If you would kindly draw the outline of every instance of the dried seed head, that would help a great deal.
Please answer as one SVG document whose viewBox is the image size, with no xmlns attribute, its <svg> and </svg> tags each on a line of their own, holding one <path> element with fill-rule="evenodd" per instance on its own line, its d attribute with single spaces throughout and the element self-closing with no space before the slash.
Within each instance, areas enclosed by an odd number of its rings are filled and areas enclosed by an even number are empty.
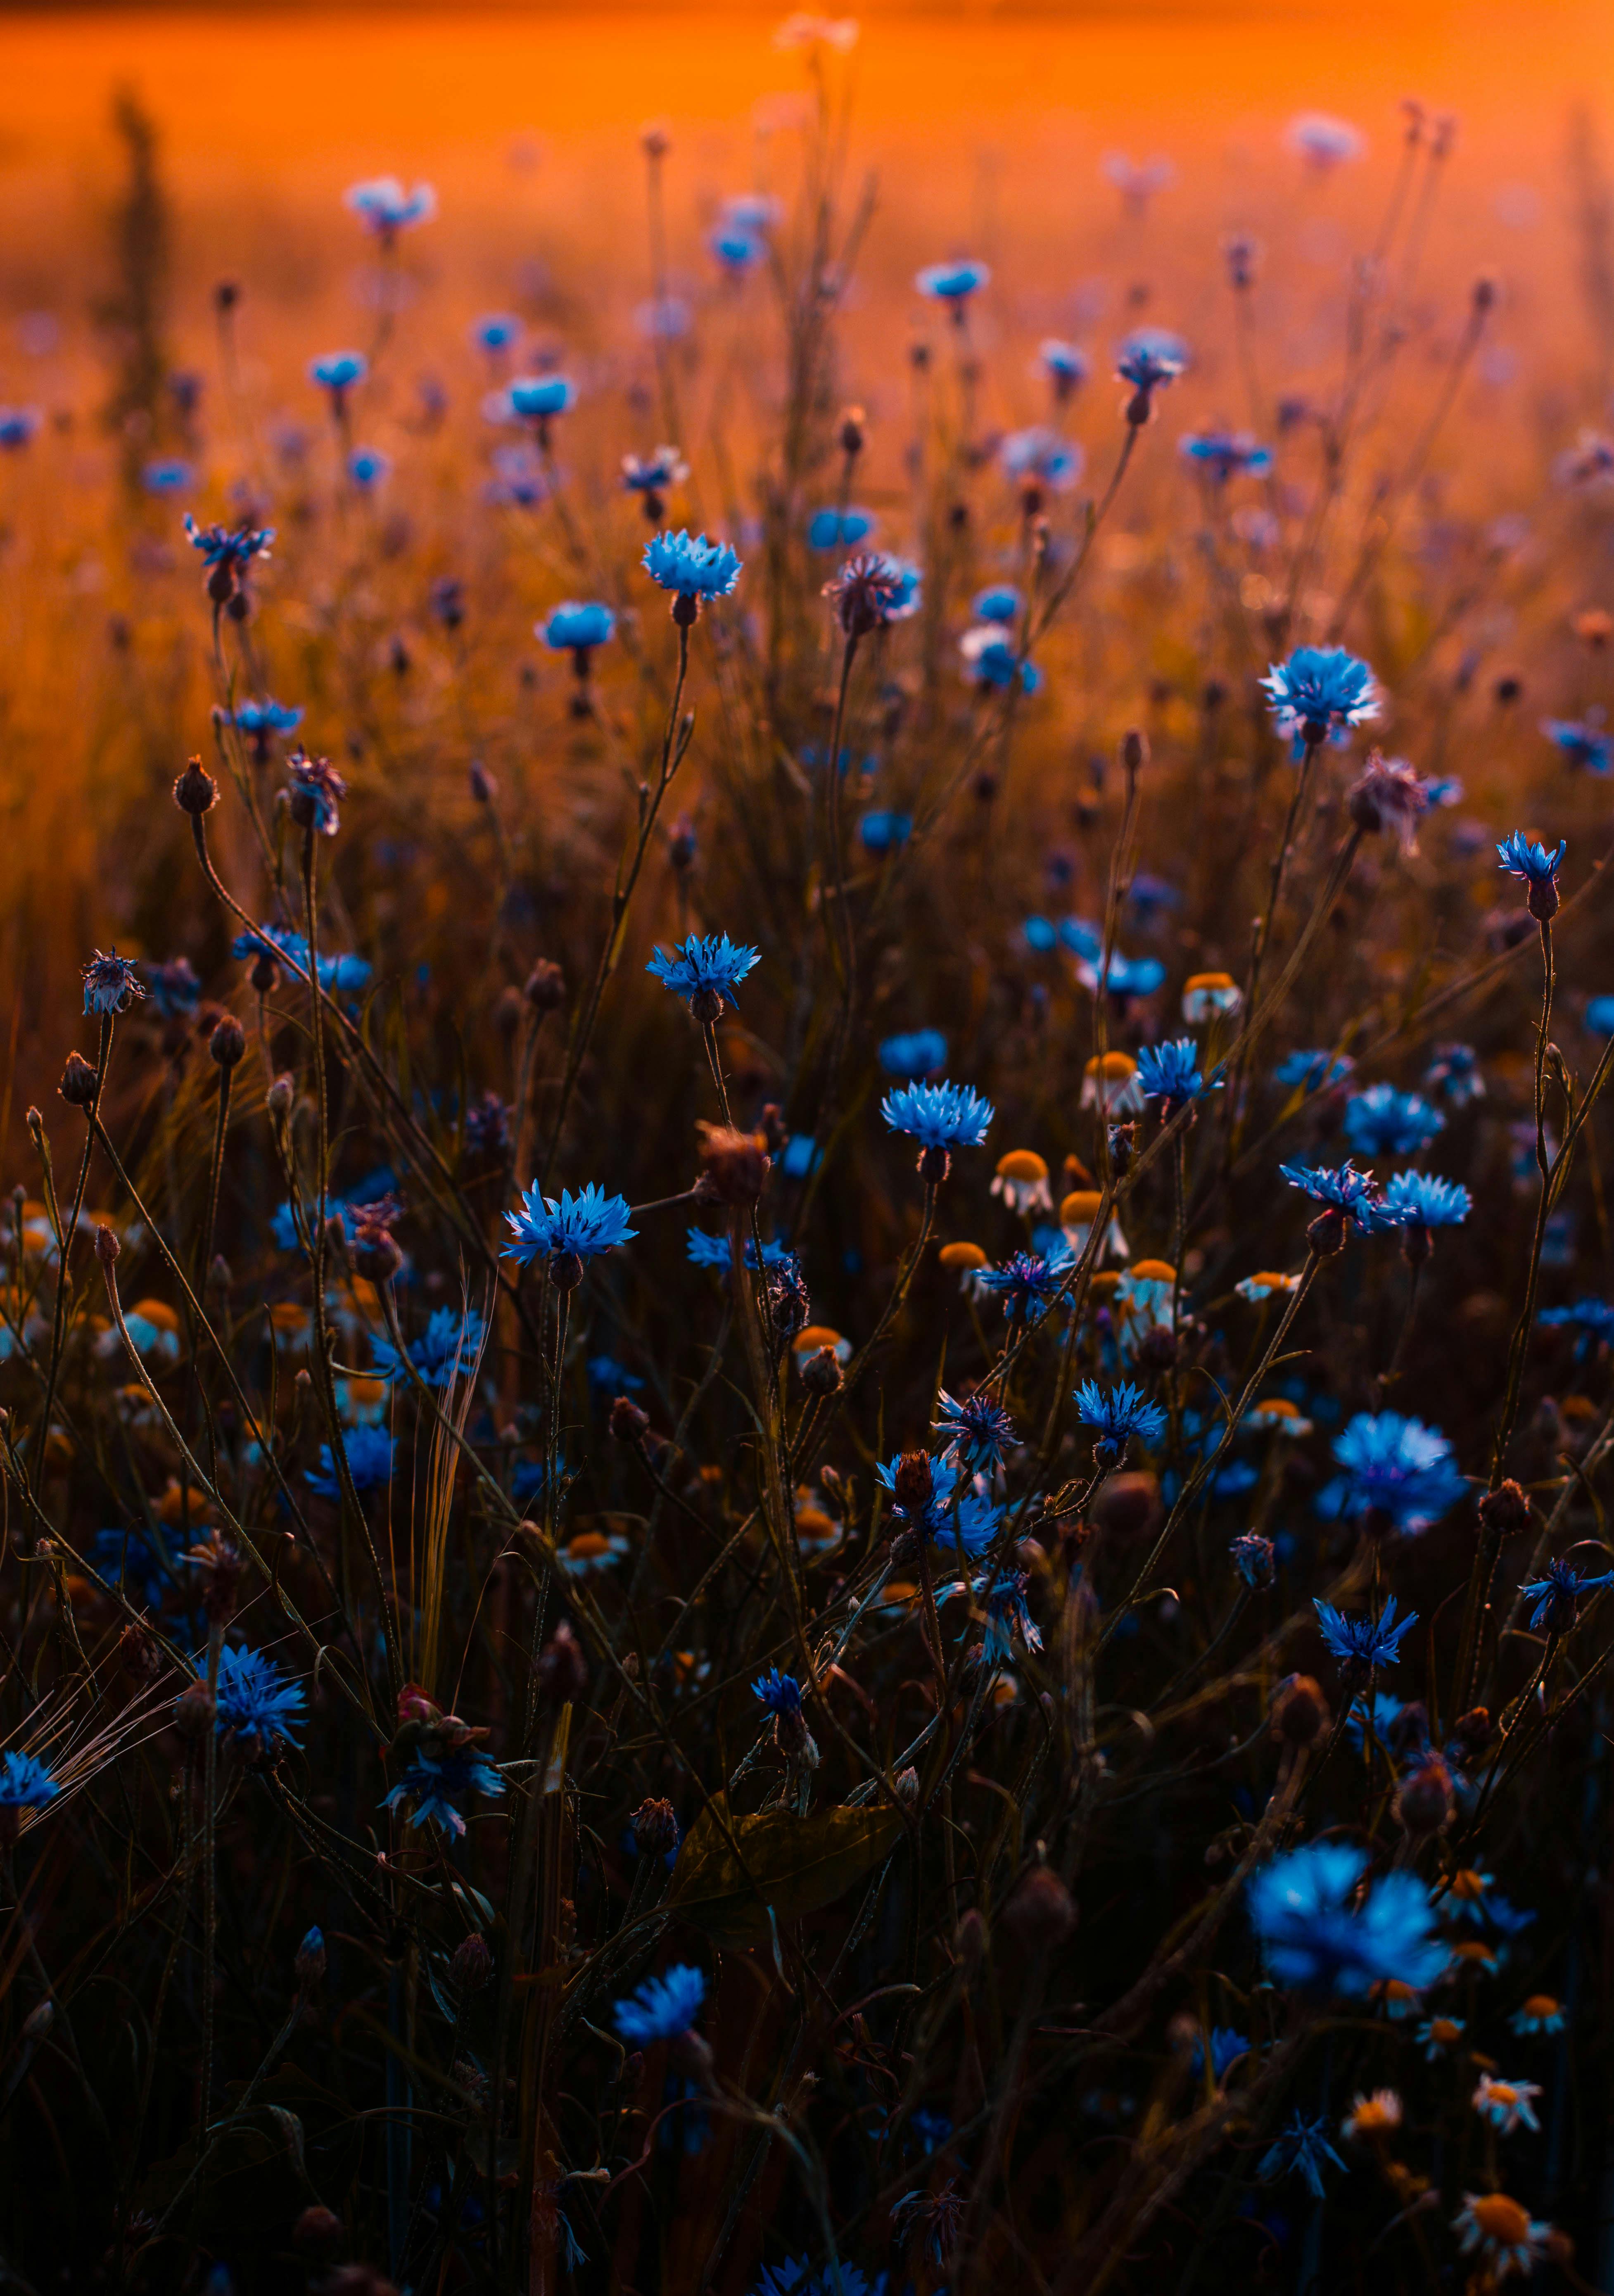
<svg viewBox="0 0 1614 2296">
<path fill-rule="evenodd" d="M 894 1480 L 894 1495 L 896 1505 L 911 1521 L 922 1521 L 930 1508 L 933 1493 L 932 1466 L 929 1455 L 924 1450 L 913 1450 L 900 1456 Z"/>
<path fill-rule="evenodd" d="M 1495 1491 L 1487 1493 L 1479 1502 L 1478 1511 L 1482 1528 L 1500 1538 L 1523 1530 L 1529 1525 L 1531 1511 L 1528 1496 L 1516 1480 L 1508 1478 Z"/>
<path fill-rule="evenodd" d="M 772 1166 L 764 1135 L 706 1123 L 700 1124 L 701 1190 L 704 1200 L 737 1207 L 755 1203 L 763 1192 Z"/>
</svg>

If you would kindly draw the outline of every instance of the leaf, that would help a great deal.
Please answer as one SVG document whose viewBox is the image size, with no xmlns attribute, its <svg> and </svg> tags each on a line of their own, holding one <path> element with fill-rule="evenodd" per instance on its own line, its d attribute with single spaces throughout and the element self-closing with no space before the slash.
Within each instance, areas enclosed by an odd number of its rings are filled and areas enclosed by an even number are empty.
<svg viewBox="0 0 1614 2296">
<path fill-rule="evenodd" d="M 832 1904 L 889 1854 L 904 1831 L 900 1814 L 888 1807 L 834 1808 L 801 1817 L 784 1808 L 732 1818 L 721 1795 L 704 1809 L 681 1846 L 666 1905 L 725 1946 L 767 1945 L 773 1931 L 768 1910 L 780 1921 L 799 1918 Z"/>
</svg>

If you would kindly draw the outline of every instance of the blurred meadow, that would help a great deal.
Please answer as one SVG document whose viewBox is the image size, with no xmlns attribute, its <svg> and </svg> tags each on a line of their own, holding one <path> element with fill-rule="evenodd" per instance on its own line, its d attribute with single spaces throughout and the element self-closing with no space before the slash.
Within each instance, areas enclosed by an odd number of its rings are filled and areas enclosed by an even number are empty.
<svg viewBox="0 0 1614 2296">
<path fill-rule="evenodd" d="M 727 2296 L 973 2296 L 1009 2272 L 1040 2296 L 1614 2287 L 1610 1213 L 1614 546 L 1614 25 L 1583 5 L 874 11 L 864 20 L 699 11 L 63 12 L 6 16 L 0 266 L 0 2288 L 205 2292 L 689 2291 Z"/>
</svg>

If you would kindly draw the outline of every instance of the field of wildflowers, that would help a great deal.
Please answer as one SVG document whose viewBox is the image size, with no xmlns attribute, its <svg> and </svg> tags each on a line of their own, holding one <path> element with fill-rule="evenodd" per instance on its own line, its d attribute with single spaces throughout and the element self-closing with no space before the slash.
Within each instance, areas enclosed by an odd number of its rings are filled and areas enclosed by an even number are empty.
<svg viewBox="0 0 1614 2296">
<path fill-rule="evenodd" d="M 1610 1916 L 1614 1262 L 1604 1170 L 1614 1013 L 1610 847 L 1614 195 L 1582 127 L 1564 186 L 1577 255 L 1565 275 L 1467 268 L 1459 127 L 1412 102 L 1362 122 L 1296 111 L 1223 226 L 1172 221 L 1173 162 L 1110 152 L 1078 196 L 1094 216 L 1081 275 L 1050 287 L 1003 213 L 968 244 L 863 175 L 849 20 L 791 17 L 776 42 L 798 83 L 731 184 L 697 196 L 676 129 L 621 139 L 632 234 L 604 246 L 597 215 L 480 308 L 430 250 L 453 217 L 430 184 L 374 176 L 331 202 L 352 286 L 340 332 L 286 247 L 197 284 L 147 111 L 118 98 L 119 183 L 94 370 L 65 356 L 52 311 L 18 303 L 0 435 L 6 1194 L 0 1213 L 0 2286 L 25 2291 L 706 2291 L 723 2296 L 976 2296 L 1006 2273 L 1045 2296 L 1608 2286 L 1614 2260 L 1614 1933 Z"/>
</svg>

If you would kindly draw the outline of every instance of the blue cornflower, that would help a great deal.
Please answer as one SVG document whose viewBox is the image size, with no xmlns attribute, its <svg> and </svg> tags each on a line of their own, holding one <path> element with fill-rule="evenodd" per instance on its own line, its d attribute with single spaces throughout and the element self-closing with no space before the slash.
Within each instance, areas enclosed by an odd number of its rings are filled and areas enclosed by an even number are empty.
<svg viewBox="0 0 1614 2296">
<path fill-rule="evenodd" d="M 1135 394 L 1134 408 L 1128 408 L 1128 420 L 1146 420 L 1151 392 L 1177 380 L 1188 370 L 1189 350 L 1182 338 L 1163 329 L 1145 328 L 1135 331 L 1120 344 L 1116 361 L 1117 376 L 1132 386 Z"/>
<path fill-rule="evenodd" d="M 266 558 L 275 537 L 275 529 L 253 529 L 249 522 L 234 529 L 217 525 L 201 527 L 192 514 L 186 513 L 183 527 L 193 546 L 202 554 L 204 566 L 210 570 L 223 566 L 236 575 L 256 558 Z"/>
<path fill-rule="evenodd" d="M 733 942 L 725 932 L 701 938 L 692 934 L 668 955 L 658 947 L 645 967 L 668 989 L 684 999 L 702 1022 L 716 1021 L 726 1003 L 736 1003 L 735 989 L 759 961 L 759 950 Z"/>
<path fill-rule="evenodd" d="M 1317 1497 L 1317 1509 L 1324 1517 L 1354 1520 L 1368 1513 L 1386 1519 L 1398 1532 L 1418 1533 L 1439 1519 L 1463 1495 L 1467 1485 L 1456 1466 L 1451 1443 L 1442 1432 L 1415 1419 L 1388 1411 L 1356 1414 L 1333 1442 L 1333 1456 L 1343 1471 Z"/>
<path fill-rule="evenodd" d="M 1042 1634 L 1031 1618 L 1027 1601 L 1028 1573 L 1019 1569 L 999 1569 L 990 1574 L 983 1573 L 969 1580 L 959 1580 L 938 1591 L 938 1603 L 968 1593 L 976 1606 L 975 1614 L 982 1628 L 982 1641 L 971 1661 L 992 1668 L 1008 1666 L 1013 1662 L 1017 1640 L 1021 1648 L 1034 1652 L 1042 1650 Z"/>
<path fill-rule="evenodd" d="M 468 1377 L 479 1357 L 484 1329 L 482 1318 L 472 1311 L 463 1315 L 447 1306 L 433 1310 L 423 1333 L 407 1347 L 407 1356 L 426 1385 L 433 1389 L 444 1389 L 454 1375 Z M 404 1364 L 391 1341 L 377 1337 L 370 1342 L 374 1376 L 393 1382 L 403 1374 Z"/>
<path fill-rule="evenodd" d="M 688 476 L 688 467 L 676 447 L 662 445 L 651 455 L 642 457 L 630 452 L 622 457 L 622 483 L 626 490 L 643 496 L 647 515 L 652 518 L 660 516 L 660 497 Z"/>
<path fill-rule="evenodd" d="M 1038 361 L 1053 386 L 1056 398 L 1064 401 L 1086 378 L 1090 370 L 1090 363 L 1086 354 L 1077 346 L 1061 339 L 1044 339 L 1038 348 Z"/>
<path fill-rule="evenodd" d="M 1359 1997 L 1381 1980 L 1394 1980 L 1421 1990 L 1434 1982 L 1446 1965 L 1446 1948 L 1432 1933 L 1435 1919 L 1426 1886 L 1409 1872 L 1393 1872 L 1374 1883 L 1358 1904 L 1351 1905 L 1367 1865 L 1366 1853 L 1348 1845 L 1327 1841 L 1312 1843 L 1272 1861 L 1255 1874 L 1248 1885 L 1251 1923 L 1262 1942 L 1267 1972 L 1278 1985 Z"/>
<path fill-rule="evenodd" d="M 184 955 L 163 963 L 147 963 L 145 972 L 153 1010 L 163 1019 L 187 1018 L 194 1013 L 200 1001 L 201 983 L 189 960 Z"/>
<path fill-rule="evenodd" d="M 787 2259 L 782 2266 L 762 2267 L 753 2296 L 885 2296 L 889 2276 L 881 2272 L 872 2283 L 857 2267 L 840 2260 L 834 2274 L 827 2268 L 812 2271 L 803 2259 Z"/>
<path fill-rule="evenodd" d="M 569 379 L 559 375 L 517 377 L 509 384 L 506 394 L 512 412 L 520 419 L 533 422 L 541 431 L 551 419 L 571 409 L 577 399 L 576 387 Z"/>
<path fill-rule="evenodd" d="M 1109 1464 L 1123 1456 L 1129 1439 L 1135 1433 L 1147 1447 L 1157 1442 L 1167 1422 L 1163 1408 L 1150 1401 L 1134 1382 L 1123 1382 L 1107 1390 L 1090 1378 L 1074 1391 L 1081 1422 L 1100 1431 L 1094 1447 L 1094 1459 Z"/>
<path fill-rule="evenodd" d="M 913 816 L 909 814 L 889 810 L 875 810 L 862 816 L 858 824 L 859 837 L 866 850 L 874 853 L 881 853 L 898 849 L 906 842 L 913 831 Z"/>
<path fill-rule="evenodd" d="M 1378 1668 L 1398 1661 L 1400 1641 L 1416 1621 L 1418 1613 L 1411 1613 L 1397 1622 L 1396 1596 L 1390 1595 L 1377 1620 L 1362 1615 L 1348 1615 L 1315 1597 L 1314 1603 L 1327 1647 L 1344 1670 L 1351 1674 L 1371 1673 Z"/>
<path fill-rule="evenodd" d="M 220 1650 L 217 1674 L 216 1733 L 219 1739 L 232 1742 L 250 1759 L 263 1759 L 275 1752 L 283 1740 L 298 1746 L 307 1694 L 302 1681 L 283 1676 L 275 1662 L 260 1651 L 225 1644 Z"/>
<path fill-rule="evenodd" d="M 1264 475 L 1272 468 L 1272 450 L 1257 443 L 1251 433 L 1214 430 L 1184 436 L 1178 445 L 1184 458 L 1200 466 L 1217 482 L 1225 483 L 1236 474 Z"/>
<path fill-rule="evenodd" d="M 1475 1048 L 1466 1044 L 1453 1043 L 1437 1046 L 1434 1057 L 1421 1081 L 1426 1092 L 1444 1098 L 1454 1107 L 1464 1107 L 1485 1095 L 1485 1083 Z"/>
<path fill-rule="evenodd" d="M 406 1801 L 414 1805 L 413 1827 L 430 1822 L 459 1837 L 466 1833 L 466 1821 L 456 1802 L 474 1792 L 493 1799 L 505 1792 L 504 1780 L 492 1763 L 473 1750 L 458 1749 L 433 1759 L 417 1752 L 403 1770 L 398 1784 L 390 1790 L 380 1806 L 390 1809 Z"/>
<path fill-rule="evenodd" d="M 946 1037 L 934 1029 L 927 1029 L 895 1035 L 882 1041 L 878 1047 L 878 1062 L 887 1075 L 905 1080 L 929 1076 L 946 1064 L 948 1048 Z"/>
<path fill-rule="evenodd" d="M 955 1463 L 968 1474 L 984 1473 L 1003 1464 L 1006 1450 L 1018 1440 L 1011 1414 L 995 1396 L 984 1387 L 959 1401 L 942 1390 L 938 1398 L 942 1415 L 933 1423 L 933 1432 L 948 1442 L 943 1464 Z"/>
<path fill-rule="evenodd" d="M 1348 1098 L 1343 1120 L 1346 1138 L 1352 1153 L 1370 1159 L 1381 1155 L 1414 1153 L 1425 1147 L 1445 1128 L 1445 1118 L 1417 1094 L 1403 1092 L 1381 1081 Z"/>
<path fill-rule="evenodd" d="M 1550 1561 L 1541 1578 L 1522 1584 L 1520 1592 L 1536 1603 L 1528 1620 L 1532 1630 L 1544 1628 L 1553 1635 L 1566 1633 L 1574 1626 L 1580 1603 L 1587 1595 L 1614 1584 L 1614 1572 L 1582 1575 L 1563 1557 Z"/>
<path fill-rule="evenodd" d="M 37 432 L 43 422 L 43 415 L 37 408 L 4 406 L 0 408 L 0 448 L 13 452 L 29 443 Z"/>
<path fill-rule="evenodd" d="M 1324 2190 L 1321 2171 L 1325 2161 L 1343 2169 L 1347 2166 L 1328 2140 L 1326 2114 L 1309 2121 L 1297 2110 L 1258 2165 L 1257 2177 L 1268 2183 L 1285 2174 L 1300 2175 L 1315 2198 L 1323 2200 Z"/>
<path fill-rule="evenodd" d="M 1554 852 L 1549 853 L 1542 843 L 1530 840 L 1524 831 L 1516 831 L 1496 847 L 1503 870 L 1528 884 L 1528 904 L 1531 914 L 1543 923 L 1550 920 L 1559 906 L 1558 874 L 1567 852 L 1567 840 L 1561 840 Z"/>
<path fill-rule="evenodd" d="M 383 176 L 356 184 L 344 193 L 344 202 L 384 243 L 389 243 L 400 230 L 430 218 L 436 213 L 437 200 L 433 186 L 422 183 L 408 193 L 396 177 Z"/>
<path fill-rule="evenodd" d="M 1585 1023 L 1588 1030 L 1595 1035 L 1614 1036 L 1614 996 L 1605 994 L 1588 1000 L 1585 1013 Z"/>
<path fill-rule="evenodd" d="M 1374 1692 L 1372 1698 L 1371 1715 L 1372 1732 L 1381 1745 L 1393 1745 L 1392 1733 L 1405 1708 L 1403 1701 L 1383 1692 Z M 1369 1717 L 1368 1700 L 1358 1694 L 1349 1704 L 1344 1722 L 1344 1734 L 1353 1746 L 1360 1749 L 1365 1743 Z"/>
<path fill-rule="evenodd" d="M 873 553 L 877 574 L 870 591 L 884 625 L 913 619 L 917 614 L 922 603 L 922 569 L 913 562 L 889 553 Z"/>
<path fill-rule="evenodd" d="M 115 947 L 107 955 L 95 950 L 90 961 L 81 968 L 84 983 L 84 1013 L 108 1016 L 118 1015 L 148 993 L 132 961 L 118 957 Z"/>
<path fill-rule="evenodd" d="M 1407 1231 L 1459 1225 L 1466 1220 L 1473 1206 L 1471 1193 L 1464 1185 L 1433 1175 L 1407 1171 L 1393 1175 L 1385 1191 L 1385 1204 Z"/>
<path fill-rule="evenodd" d="M 960 652 L 975 680 L 983 689 L 1007 690 L 1017 682 L 1027 694 L 1036 693 L 1041 684 L 1041 672 L 1035 664 L 1020 657 L 1017 647 L 1000 624 L 987 621 L 966 631 L 959 642 Z"/>
<path fill-rule="evenodd" d="M 514 1238 L 503 1253 L 526 1267 L 541 1259 L 554 1262 L 563 1259 L 587 1259 L 634 1239 L 637 1233 L 628 1226 L 630 1208 L 620 1195 L 607 1195 L 597 1184 L 590 1184 L 575 1195 L 564 1190 L 559 1201 L 544 1198 L 536 1181 L 527 1191 L 519 1211 L 505 1216 Z"/>
<path fill-rule="evenodd" d="M 1186 1037 L 1158 1045 L 1140 1046 L 1137 1055 L 1136 1081 L 1145 1098 L 1164 1100 L 1167 1115 L 1172 1115 L 1206 1093 L 1222 1088 L 1220 1076 L 1214 1074 L 1208 1082 L 1200 1070 L 1199 1051 L 1192 1038 Z"/>
<path fill-rule="evenodd" d="M 1311 1095 L 1346 1082 L 1354 1071 L 1356 1062 L 1347 1054 L 1334 1054 L 1320 1050 L 1291 1052 L 1274 1070 L 1274 1080 L 1279 1086 L 1290 1090 L 1299 1088 Z"/>
<path fill-rule="evenodd" d="M 800 1685 L 793 1676 L 781 1673 L 775 1665 L 751 1685 L 753 1692 L 766 1710 L 774 1715 L 799 1714 L 801 1710 Z"/>
<path fill-rule="evenodd" d="M 618 2032 L 625 2042 L 641 2050 L 658 2039 L 675 2040 L 690 2030 L 706 1997 L 706 1979 L 696 1966 L 679 1964 L 660 1976 L 647 1980 L 630 1996 L 615 2003 L 613 2013 Z"/>
<path fill-rule="evenodd" d="M 708 242 L 713 255 L 721 266 L 731 275 L 741 275 L 752 268 L 762 259 L 765 249 L 756 234 L 731 224 L 717 230 L 710 236 Z"/>
<path fill-rule="evenodd" d="M 610 606 L 600 602 L 577 603 L 568 601 L 554 608 L 545 622 L 537 626 L 537 633 L 553 651 L 567 651 L 586 656 L 593 649 L 612 638 L 617 620 Z"/>
<path fill-rule="evenodd" d="M 341 801 L 347 794 L 347 780 L 324 758 L 310 758 L 299 750 L 289 758 L 286 765 L 294 819 L 326 836 L 334 836 L 340 828 Z"/>
<path fill-rule="evenodd" d="M 310 950 L 305 937 L 283 928 L 266 925 L 239 933 L 232 945 L 232 955 L 239 960 L 254 959 L 263 955 L 285 959 L 307 975 Z M 317 961 L 320 983 L 326 990 L 356 992 L 365 987 L 372 975 L 369 963 L 355 955 L 322 954 Z"/>
<path fill-rule="evenodd" d="M 1101 974 L 1097 962 L 1079 958 L 1076 969 L 1078 980 L 1091 992 L 1096 994 L 1101 986 L 1113 997 L 1123 999 L 1151 995 L 1161 986 L 1166 977 L 1164 963 L 1153 955 L 1131 959 L 1118 949 L 1112 949 Z M 1141 1090 L 1141 1085 L 1135 1083 L 1135 1089 Z"/>
<path fill-rule="evenodd" d="M 96 1532 L 89 1555 L 103 1578 L 134 1591 L 148 1609 L 155 1612 L 160 1608 L 169 1582 L 148 1536 L 135 1529 L 106 1528 Z"/>
<path fill-rule="evenodd" d="M 1274 1542 L 1256 1532 L 1240 1534 L 1231 1542 L 1228 1552 L 1237 1573 L 1249 1588 L 1258 1589 L 1271 1586 L 1274 1580 L 1275 1551 Z"/>
<path fill-rule="evenodd" d="M 262 701 L 244 701 L 234 706 L 233 719 L 238 729 L 250 736 L 265 750 L 271 737 L 293 732 L 300 724 L 305 713 L 300 706 L 283 705 L 266 696 Z"/>
<path fill-rule="evenodd" d="M 395 1441 L 383 1428 L 361 1424 L 347 1431 L 343 1446 L 354 1488 L 358 1495 L 387 1486 L 394 1471 Z M 341 1496 L 332 1445 L 321 1444 L 319 1468 L 307 1470 L 305 1477 L 311 1489 L 333 1501 Z"/>
<path fill-rule="evenodd" d="M 22 1809 L 38 1810 L 45 1807 L 61 1790 L 48 1767 L 32 1755 L 15 1748 L 0 1755 L 0 1841 L 8 1836 L 14 1841 Z"/>
<path fill-rule="evenodd" d="M 1570 767 L 1586 769 L 1598 775 L 1607 775 L 1614 763 L 1614 741 L 1600 722 L 1579 722 L 1546 719 L 1541 722 L 1540 731 L 1561 750 Z"/>
<path fill-rule="evenodd" d="M 951 305 L 959 314 L 971 295 L 989 283 L 991 274 L 988 266 L 981 262 L 967 258 L 926 266 L 915 276 L 915 286 L 922 295 Z"/>
<path fill-rule="evenodd" d="M 891 1131 L 911 1135 L 926 1150 L 946 1150 L 982 1144 L 994 1114 L 993 1105 L 971 1087 L 945 1081 L 897 1086 L 887 1094 L 881 1104 L 881 1114 Z"/>
<path fill-rule="evenodd" d="M 193 483 L 193 474 L 190 463 L 179 459 L 158 459 L 147 463 L 141 472 L 142 482 L 148 493 L 160 496 L 187 490 Z"/>
<path fill-rule="evenodd" d="M 979 593 L 971 603 L 971 612 L 976 622 L 1011 627 L 1019 617 L 1021 606 L 1020 594 L 1012 585 L 1002 584 L 988 586 Z"/>
<path fill-rule="evenodd" d="M 1261 681 L 1280 732 L 1296 734 L 1306 746 L 1315 747 L 1331 733 L 1342 731 L 1379 715 L 1381 699 L 1371 666 L 1341 647 L 1300 646 L 1282 664 L 1272 664 L 1268 676 Z"/>
<path fill-rule="evenodd" d="M 742 564 L 731 545 L 708 540 L 703 534 L 692 538 L 685 529 L 674 535 L 669 529 L 652 537 L 643 552 L 643 564 L 653 581 L 682 600 L 698 603 L 732 594 L 737 585 Z"/>
<path fill-rule="evenodd" d="M 643 1390 L 646 1382 L 606 1351 L 586 1358 L 586 1370 L 591 1390 L 597 1395 L 629 1395 Z"/>
<path fill-rule="evenodd" d="M 840 548 L 850 549 L 872 532 L 875 523 L 874 513 L 864 508 L 849 505 L 845 511 L 828 506 L 812 512 L 807 528 L 807 546 L 815 551 L 830 552 Z"/>
<path fill-rule="evenodd" d="M 367 491 L 379 486 L 389 473 L 391 466 L 389 458 L 377 449 L 356 447 L 348 455 L 347 464 L 348 474 L 353 484 L 362 491 Z"/>
<path fill-rule="evenodd" d="M 521 333 L 522 323 L 520 317 L 510 314 L 494 313 L 483 316 L 475 322 L 471 331 L 472 338 L 478 348 L 489 354 L 499 353 L 510 348 Z"/>
<path fill-rule="evenodd" d="M 1363 1234 L 1384 1232 L 1400 1224 L 1386 1209 L 1378 1184 L 1372 1174 L 1357 1171 L 1348 1160 L 1339 1168 L 1308 1168 L 1298 1165 L 1280 1165 L 1280 1174 L 1290 1185 L 1299 1189 L 1323 1206 L 1325 1214 L 1351 1221 Z"/>
<path fill-rule="evenodd" d="M 346 350 L 324 355 L 311 362 L 308 370 L 310 380 L 331 392 L 334 407 L 340 412 L 344 403 L 346 392 L 365 378 L 369 364 L 364 354 L 356 350 Z"/>
<path fill-rule="evenodd" d="M 989 1547 L 1001 1519 L 1001 1511 L 991 1503 L 976 1479 L 962 1478 L 956 1464 L 933 1456 L 929 1462 L 929 1490 L 922 1514 L 916 1514 L 905 1502 L 893 1505 L 893 1518 L 949 1551 L 957 1545 L 972 1560 Z M 898 1456 L 875 1467 L 876 1480 L 895 1496 L 902 1459 Z"/>
<path fill-rule="evenodd" d="M 1577 1361 L 1594 1353 L 1600 1345 L 1614 1342 L 1614 1306 L 1589 1296 L 1569 1306 L 1541 1311 L 1537 1320 L 1543 1326 L 1577 1329 L 1580 1334 L 1575 1352 Z"/>
<path fill-rule="evenodd" d="M 1037 425 L 1006 435 L 999 450 L 1005 473 L 1013 480 L 1031 480 L 1044 487 L 1061 492 L 1074 485 L 1080 477 L 1086 462 L 1082 448 L 1049 426 Z"/>
<path fill-rule="evenodd" d="M 1210 2033 L 1210 2065 L 1214 2080 L 1219 2085 L 1231 2065 L 1250 2052 L 1250 2040 L 1233 2029 L 1217 2027 Z M 1191 2069 L 1196 2077 L 1204 2071 L 1206 2057 L 1204 2038 L 1201 2034 L 1196 2035 Z"/>
<path fill-rule="evenodd" d="M 1002 1297 L 1008 1317 L 1017 1324 L 1028 1321 L 1056 1296 L 1063 1283 L 1069 1265 L 1035 1252 L 1017 1251 L 999 1267 L 979 1270 L 977 1279 L 979 1288 Z"/>
<path fill-rule="evenodd" d="M 687 1239 L 687 1259 L 695 1266 L 719 1269 L 726 1273 L 732 1265 L 732 1249 L 727 1235 L 714 1236 L 695 1227 L 690 1227 Z M 762 1262 L 765 1267 L 776 1266 L 792 1256 L 784 1244 L 771 1240 L 763 1242 Z M 755 1242 L 748 1239 L 744 1250 L 745 1266 L 755 1269 L 757 1257 Z"/>
</svg>

